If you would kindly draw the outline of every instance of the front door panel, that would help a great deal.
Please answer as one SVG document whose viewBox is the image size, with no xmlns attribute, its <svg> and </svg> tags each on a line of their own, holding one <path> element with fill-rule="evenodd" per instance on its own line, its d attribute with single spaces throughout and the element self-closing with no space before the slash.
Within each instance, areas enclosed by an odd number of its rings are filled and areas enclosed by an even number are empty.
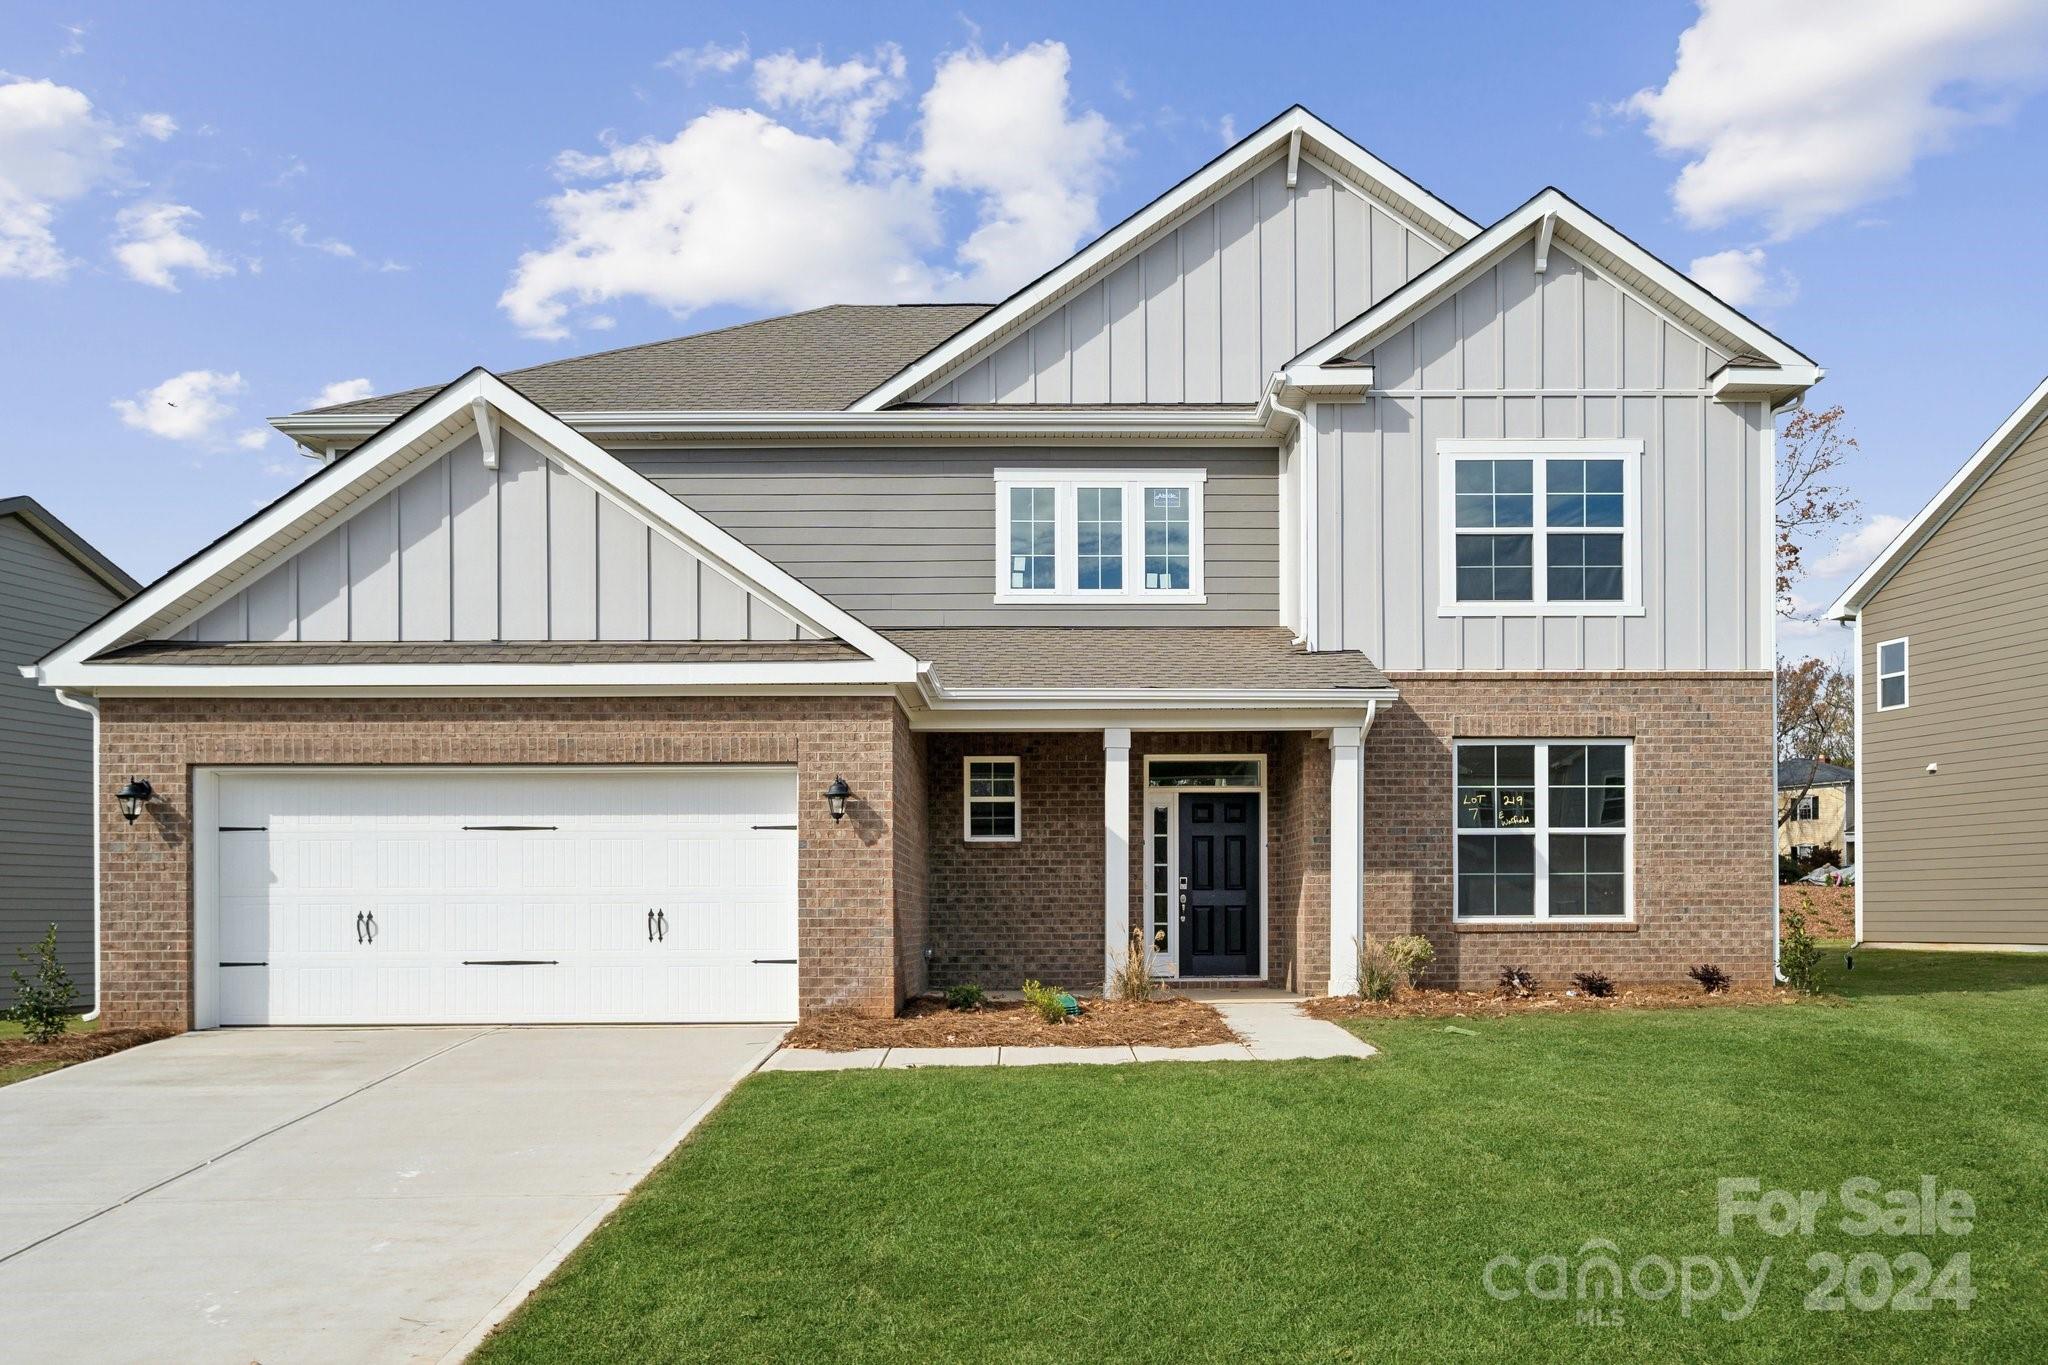
<svg viewBox="0 0 2048 1365">
<path fill-rule="evenodd" d="M 1182 976 L 1252 976 L 1261 973 L 1259 860 L 1260 796 L 1252 792 L 1183 792 L 1180 796 L 1180 967 Z"/>
</svg>

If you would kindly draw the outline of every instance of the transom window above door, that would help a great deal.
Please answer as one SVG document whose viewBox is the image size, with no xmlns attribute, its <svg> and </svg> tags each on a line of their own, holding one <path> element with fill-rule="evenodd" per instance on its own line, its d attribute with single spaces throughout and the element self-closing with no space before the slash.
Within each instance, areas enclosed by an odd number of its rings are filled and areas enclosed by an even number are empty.
<svg viewBox="0 0 2048 1365">
<path fill-rule="evenodd" d="M 995 597 L 997 601 L 1075 604 L 1140 601 L 1202 602 L 1203 471 L 996 471 L 997 536 Z"/>
<path fill-rule="evenodd" d="M 1447 440 L 1438 444 L 1441 467 L 1440 524 L 1442 615 L 1556 614 L 1635 614 L 1640 612 L 1640 537 L 1637 480 L 1641 444 L 1627 441 L 1511 441 Z"/>
</svg>

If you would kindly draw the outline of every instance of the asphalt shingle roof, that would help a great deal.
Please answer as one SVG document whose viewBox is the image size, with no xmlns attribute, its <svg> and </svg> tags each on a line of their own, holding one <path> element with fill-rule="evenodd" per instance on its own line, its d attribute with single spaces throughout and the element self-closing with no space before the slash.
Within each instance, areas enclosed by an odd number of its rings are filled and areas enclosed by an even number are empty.
<svg viewBox="0 0 2048 1365">
<path fill-rule="evenodd" d="M 113 664 L 329 666 L 375 664 L 443 665 L 641 663 L 709 663 L 781 661 L 839 662 L 858 661 L 867 656 L 839 640 L 816 641 L 410 642 L 325 642 L 241 643 L 158 640 L 134 643 L 99 655 L 92 662 Z"/>
<path fill-rule="evenodd" d="M 1296 646 L 1284 627 L 996 627 L 888 630 L 882 633 L 909 653 L 932 663 L 942 688 L 1005 687 L 1175 689 L 1193 688 L 1306 690 L 1391 688 L 1388 678 L 1362 654 L 1354 651 L 1309 652 Z"/>
<path fill-rule="evenodd" d="M 936 305 L 834 305 L 745 324 L 507 371 L 499 376 L 550 411 L 840 411 L 982 315 L 988 304 Z M 443 385 L 430 385 L 311 410 L 324 414 L 400 414 L 435 394 Z"/>
<path fill-rule="evenodd" d="M 1810 784 L 1816 786 L 1844 784 L 1854 782 L 1855 774 L 1853 769 L 1829 763 L 1802 759 L 1782 759 L 1777 764 L 1777 785 L 1782 790 L 1797 790 Z"/>
</svg>

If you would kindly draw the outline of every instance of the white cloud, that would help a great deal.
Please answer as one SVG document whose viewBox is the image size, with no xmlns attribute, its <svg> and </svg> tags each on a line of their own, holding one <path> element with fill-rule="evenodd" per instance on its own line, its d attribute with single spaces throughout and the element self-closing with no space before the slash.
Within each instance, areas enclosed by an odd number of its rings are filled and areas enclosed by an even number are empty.
<svg viewBox="0 0 2048 1365">
<path fill-rule="evenodd" d="M 836 126 L 841 142 L 856 146 L 866 143 L 879 116 L 903 97 L 906 62 L 901 49 L 892 42 L 877 47 L 872 62 L 858 58 L 831 65 L 818 56 L 800 58 L 789 50 L 756 60 L 752 71 L 756 96 L 771 109 L 791 109 L 808 123 Z"/>
<path fill-rule="evenodd" d="M 1217 122 L 1217 131 L 1221 142 L 1227 147 L 1235 144 L 1239 139 L 1234 116 L 1225 113 Z"/>
<path fill-rule="evenodd" d="M 1675 67 L 1661 88 L 1640 90 L 1622 107 L 1646 120 L 1650 134 L 1665 151 L 1688 157 L 1671 191 L 1680 216 L 1697 228 L 1755 216 L 1780 240 L 1903 187 L 1916 160 L 1945 148 L 1967 126 L 2003 119 L 2048 70 L 2048 8 L 2033 0 L 1804 0 L 1700 0 L 1700 17 L 1680 38 Z"/>
<path fill-rule="evenodd" d="M 1905 518 L 1889 514 L 1879 514 L 1871 517 L 1861 525 L 1842 534 L 1831 549 L 1812 564 L 1812 573 L 1818 578 L 1826 579 L 1846 576 L 1861 572 L 1893 541 L 1906 524 Z"/>
<path fill-rule="evenodd" d="M 234 265 L 185 232 L 186 225 L 202 217 L 195 209 L 184 205 L 154 202 L 131 205 L 116 214 L 117 235 L 114 254 L 125 273 L 137 281 L 176 293 L 175 272 L 184 271 L 210 278 L 236 273 Z"/>
<path fill-rule="evenodd" d="M 1692 278 L 1735 308 L 1772 308 L 1790 303 L 1797 295 L 1797 283 L 1790 273 L 1780 270 L 1774 278 L 1768 270 L 1766 254 L 1762 248 L 1735 248 L 1692 259 L 1687 271 Z"/>
<path fill-rule="evenodd" d="M 356 249 L 346 242 L 333 237 L 313 238 L 309 228 L 301 221 L 293 217 L 285 221 L 280 228 L 281 233 L 296 246 L 345 259 L 355 259 L 358 255 Z"/>
<path fill-rule="evenodd" d="M 273 433 L 267 428 L 258 427 L 245 430 L 234 438 L 234 445 L 239 449 L 251 451 L 263 449 L 271 440 Z"/>
<path fill-rule="evenodd" d="M 974 49 L 944 57 L 922 103 L 922 142 L 917 161 L 929 187 L 965 189 L 979 197 L 980 225 L 958 249 L 959 260 L 968 268 L 968 290 L 1000 295 L 1062 258 L 1096 223 L 1098 196 L 1110 162 L 1124 150 L 1121 138 L 1107 120 L 1093 111 L 1073 117 L 1069 110 L 1069 54 L 1062 43 L 1039 43 L 1012 55 L 992 58 Z"/>
<path fill-rule="evenodd" d="M 737 45 L 725 46 L 710 40 L 700 46 L 677 49 L 657 64 L 662 68 L 677 71 L 692 79 L 697 75 L 708 72 L 723 74 L 732 72 L 748 60 L 750 51 L 747 39 L 743 37 Z"/>
<path fill-rule="evenodd" d="M 546 201 L 555 239 L 520 258 L 499 304 L 530 336 L 564 337 L 573 311 L 625 298 L 641 298 L 680 314 L 719 304 L 792 310 L 827 303 L 1001 296 L 1066 255 L 1095 224 L 1101 181 L 1123 144 L 1100 115 L 1070 111 L 1066 48 L 1050 42 L 994 58 L 972 48 L 943 58 L 923 99 L 911 146 L 874 141 L 874 121 L 887 106 L 883 88 L 897 81 L 903 62 L 893 47 L 838 66 L 779 53 L 756 64 L 757 99 L 833 129 L 834 138 L 797 130 L 756 109 L 712 109 L 669 138 L 606 144 L 602 153 L 565 152 L 554 169 L 574 183 Z M 978 217 L 975 230 L 949 254 L 943 228 L 948 196 L 960 196 Z"/>
<path fill-rule="evenodd" d="M 0 184 L 0 278 L 60 279 L 74 263 L 58 246 L 51 228 L 57 206 L 82 197 L 117 174 L 116 155 L 123 144 L 117 131 L 94 111 L 90 100 L 81 91 L 45 80 L 0 80 Z"/>
<path fill-rule="evenodd" d="M 137 129 L 146 136 L 156 141 L 166 141 L 176 134 L 179 126 L 173 116 L 167 113 L 148 113 L 137 119 Z"/>
<path fill-rule="evenodd" d="M 323 387 L 308 403 L 308 408 L 318 408 L 355 401 L 371 396 L 374 391 L 372 383 L 368 378 L 360 377 L 331 382 Z"/>
<path fill-rule="evenodd" d="M 134 399 L 115 399 L 112 406 L 125 425 L 169 440 L 205 444 L 217 443 L 221 428 L 235 417 L 235 406 L 228 400 L 246 387 L 239 372 L 224 373 L 206 370 L 189 370 L 138 393 Z"/>
</svg>

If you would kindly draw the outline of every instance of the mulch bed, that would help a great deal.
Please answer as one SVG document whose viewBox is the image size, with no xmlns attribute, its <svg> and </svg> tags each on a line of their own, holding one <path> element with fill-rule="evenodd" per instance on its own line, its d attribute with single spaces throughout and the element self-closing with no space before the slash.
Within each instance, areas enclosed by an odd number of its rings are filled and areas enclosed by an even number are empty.
<svg viewBox="0 0 2048 1365">
<path fill-rule="evenodd" d="M 1797 991 L 1761 984 L 1735 984 L 1711 995 L 1690 984 L 1617 985 L 1612 997 L 1594 997 L 1548 989 L 1528 998 L 1506 998 L 1491 992 L 1465 992 L 1431 989 L 1406 989 L 1390 1002 L 1370 1002 L 1354 997 L 1323 997 L 1304 1002 L 1301 1009 L 1317 1018 L 1329 1020 L 1475 1017 L 1493 1018 L 1524 1014 L 1639 1009 L 1663 1009 L 1797 1004 L 1805 1000 Z"/>
<path fill-rule="evenodd" d="M 0 1041 L 0 1068 L 41 1062 L 74 1063 L 109 1055 L 131 1047 L 173 1036 L 179 1031 L 165 1026 L 110 1029 L 90 1032 L 68 1033 L 47 1044 L 40 1044 L 17 1038 Z"/>
<path fill-rule="evenodd" d="M 1048 1023 L 1026 1003 L 991 1001 L 974 1010 L 952 1010 L 942 1000 L 919 998 L 908 1003 L 896 1018 L 874 1018 L 842 1013 L 821 1013 L 804 1020 L 787 1036 L 786 1047 L 834 1051 L 887 1047 L 1062 1046 L 1132 1046 L 1189 1047 L 1238 1041 L 1219 1014 L 1208 1004 L 1180 998 L 1145 1002 L 1081 999 L 1082 1014 L 1057 1024 Z"/>
</svg>

